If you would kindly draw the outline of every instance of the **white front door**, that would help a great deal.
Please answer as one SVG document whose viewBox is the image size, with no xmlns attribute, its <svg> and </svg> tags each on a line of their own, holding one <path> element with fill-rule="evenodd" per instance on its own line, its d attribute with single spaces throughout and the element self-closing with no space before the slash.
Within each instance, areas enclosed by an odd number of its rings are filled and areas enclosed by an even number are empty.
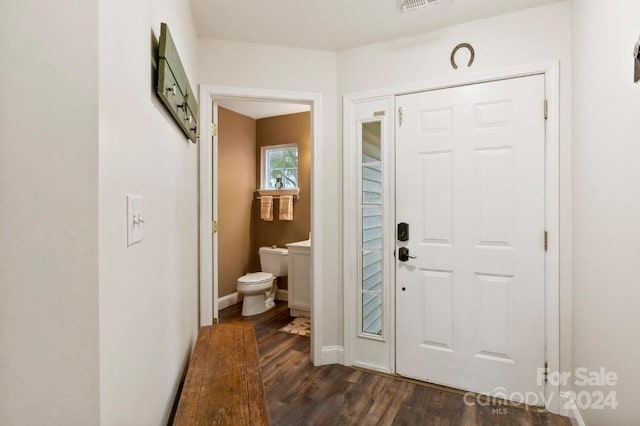
<svg viewBox="0 0 640 426">
<path fill-rule="evenodd" d="M 545 80 L 542 74 L 396 97 L 400 113 L 396 131 L 396 220 L 409 225 L 409 240 L 396 243 L 396 370 L 400 375 L 486 394 L 543 393 L 545 388 L 537 373 L 545 364 L 545 274 L 544 232 L 545 228 L 545 133 L 544 114 Z M 408 261 L 399 260 L 400 248 L 410 249 Z"/>
</svg>

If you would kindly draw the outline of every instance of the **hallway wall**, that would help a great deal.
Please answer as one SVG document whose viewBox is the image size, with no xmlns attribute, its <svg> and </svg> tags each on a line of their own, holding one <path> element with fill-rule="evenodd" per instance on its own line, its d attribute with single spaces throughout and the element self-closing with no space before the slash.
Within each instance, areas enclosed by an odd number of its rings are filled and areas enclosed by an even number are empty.
<svg viewBox="0 0 640 426">
<path fill-rule="evenodd" d="M 161 21 L 168 24 L 193 90 L 197 93 L 196 56 L 196 37 L 188 0 L 111 0 L 99 2 L 100 60 L 99 192 L 100 322 L 100 417 L 102 425 L 158 425 L 167 423 L 198 330 L 198 145 L 188 141 L 155 93 L 154 59 Z M 127 248 L 126 193 L 143 195 L 144 241 Z"/>
<path fill-rule="evenodd" d="M 99 419 L 98 277 L 98 0 L 45 2 L 30 0 L 3 0 L 0 6 L 0 225 L 0 425 L 98 425 Z"/>
<path fill-rule="evenodd" d="M 614 409 L 582 409 L 584 420 L 589 426 L 606 425 L 617 426 L 638 424 L 640 373 L 637 362 L 640 346 L 638 327 L 640 323 L 638 256 L 640 252 L 640 226 L 638 219 L 640 212 L 640 138 L 638 134 L 640 119 L 640 84 L 633 84 L 633 48 L 639 37 L 640 2 L 633 0 L 618 0 L 610 2 L 575 0 L 573 4 L 573 17 L 574 107 L 573 121 L 574 139 L 574 264 L 573 367 L 597 371 L 602 367 L 617 374 L 618 380 L 615 386 L 581 386 L 573 390 L 591 395 L 596 391 L 615 392 L 619 405 Z"/>
</svg>

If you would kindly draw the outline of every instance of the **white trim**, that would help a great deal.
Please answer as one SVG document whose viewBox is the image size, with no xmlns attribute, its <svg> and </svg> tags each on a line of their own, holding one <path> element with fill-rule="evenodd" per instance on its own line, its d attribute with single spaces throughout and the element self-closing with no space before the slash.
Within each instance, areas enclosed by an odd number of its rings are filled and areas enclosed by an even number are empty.
<svg viewBox="0 0 640 426">
<path fill-rule="evenodd" d="M 545 176 L 546 183 L 545 198 L 545 222 L 548 235 L 548 248 L 545 259 L 546 270 L 545 279 L 545 311 L 546 357 L 549 371 L 561 371 L 560 358 L 560 309 L 569 310 L 569 306 L 561 306 L 560 288 L 560 196 L 560 76 L 559 60 L 547 66 L 545 70 L 546 95 L 548 102 L 548 118 L 546 122 L 546 145 Z M 546 394 L 552 396 L 546 409 L 556 414 L 560 414 L 560 386 L 547 383 Z M 564 371 L 569 371 L 568 366 L 564 366 Z"/>
<path fill-rule="evenodd" d="M 213 171 L 211 166 L 213 157 L 212 148 L 215 144 L 211 142 L 211 133 L 209 117 L 213 118 L 212 113 L 213 102 L 204 88 L 200 86 L 200 108 L 199 115 L 201 124 L 199 128 L 199 326 L 212 325 L 214 316 L 214 304 L 217 305 L 217 288 L 214 289 L 213 268 L 217 267 L 213 254 L 213 235 L 211 230 L 213 217 L 212 200 L 212 187 Z M 215 315 L 217 319 L 217 309 Z"/>
<path fill-rule="evenodd" d="M 570 316 L 570 305 L 560 300 L 560 277 L 559 273 L 560 257 L 560 148 L 560 64 L 558 60 L 554 60 L 470 74 L 462 78 L 424 81 L 345 95 L 343 99 L 343 174 L 344 202 L 343 211 L 345 223 L 356 214 L 350 202 L 356 182 L 352 165 L 355 160 L 352 146 L 357 143 L 351 124 L 355 118 L 354 111 L 356 102 L 377 98 L 421 92 L 539 74 L 545 74 L 546 96 L 549 102 L 549 115 L 546 125 L 546 189 L 545 212 L 546 228 L 549 234 L 549 244 L 546 256 L 545 289 L 545 316 L 546 354 L 549 371 L 561 371 L 560 366 L 560 310 L 565 311 L 565 315 Z M 343 256 L 345 360 L 348 366 L 351 361 L 352 347 L 349 336 L 352 331 L 352 324 L 348 320 L 350 314 L 356 306 L 348 288 L 350 283 L 354 283 L 353 271 L 356 267 L 355 259 L 347 255 L 355 252 L 354 242 L 349 240 L 345 234 L 343 241 Z M 552 397 L 545 408 L 552 413 L 560 413 L 559 387 L 547 384 L 546 393 Z M 563 366 L 565 371 L 569 371 L 571 366 Z"/>
<path fill-rule="evenodd" d="M 218 298 L 218 309 L 221 310 L 234 305 L 243 301 L 242 294 L 235 292 L 228 295 Z M 288 301 L 288 290 L 278 289 L 276 295 L 276 300 L 284 301 Z"/>
<path fill-rule="evenodd" d="M 395 169 L 394 137 L 395 121 L 395 101 L 393 96 L 362 100 L 349 105 L 346 96 L 344 102 L 343 138 L 345 142 L 343 146 L 343 253 L 355 253 L 360 251 L 362 238 L 360 230 L 362 226 L 361 211 L 361 169 L 360 165 L 361 153 L 361 123 L 381 121 L 381 137 L 384 143 L 381 147 L 383 198 L 383 250 L 382 335 L 378 336 L 362 332 L 361 307 L 361 292 L 358 285 L 361 281 L 362 258 L 358 255 L 355 260 L 344 258 L 345 264 L 343 271 L 343 298 L 345 306 L 343 329 L 345 352 L 345 365 L 354 365 L 369 369 L 391 373 L 395 372 L 395 297 L 394 288 L 395 268 L 393 258 L 393 247 L 395 240 L 395 202 L 389 195 L 394 193 Z M 370 355 L 366 358 L 355 359 L 354 353 Z M 384 110 L 384 115 L 375 113 Z"/>
<path fill-rule="evenodd" d="M 321 348 L 321 363 L 315 365 L 341 364 L 344 364 L 344 348 L 341 346 L 328 346 Z M 315 327 L 313 327 L 312 336 L 316 332 Z"/>
<path fill-rule="evenodd" d="M 352 366 L 365 369 L 368 370 L 375 371 L 388 374 L 394 374 L 395 372 L 391 370 L 379 367 L 380 366 L 364 362 L 354 361 L 351 363 L 351 367 Z"/>
<path fill-rule="evenodd" d="M 314 330 L 311 340 L 311 359 L 314 365 L 323 365 L 333 362 L 325 362 L 322 344 L 323 329 L 322 316 L 322 271 L 323 231 L 322 231 L 319 199 L 322 193 L 323 171 L 320 166 L 322 133 L 322 95 L 317 92 L 302 92 L 201 84 L 200 89 L 200 145 L 199 150 L 200 180 L 200 232 L 200 325 L 209 325 L 218 312 L 213 310 L 218 301 L 214 297 L 214 267 L 217 271 L 216 257 L 213 252 L 214 242 L 211 232 L 211 219 L 215 217 L 216 197 L 212 197 L 212 182 L 213 177 L 212 167 L 214 155 L 217 149 L 217 138 L 213 138 L 213 144 L 208 143 L 211 139 L 211 128 L 209 120 L 214 99 L 257 100 L 283 101 L 289 103 L 307 104 L 311 106 L 312 157 L 311 162 L 311 230 L 313 237 L 311 244 L 311 318 Z"/>
<path fill-rule="evenodd" d="M 583 418 L 580 410 L 577 406 L 575 401 L 568 392 L 562 392 L 560 395 L 560 399 L 564 410 L 566 410 L 572 426 L 587 426 Z"/>
<path fill-rule="evenodd" d="M 278 289 L 276 295 L 276 300 L 284 301 L 288 301 L 288 290 L 280 289 Z"/>
<path fill-rule="evenodd" d="M 358 186 L 356 164 L 357 155 L 356 150 L 358 145 L 356 127 L 352 125 L 355 121 L 355 102 L 350 96 L 344 95 L 343 100 L 343 210 L 343 322 L 344 365 L 348 366 L 352 365 L 354 322 L 352 316 L 357 302 L 354 298 L 353 286 L 357 286 L 358 275 L 357 271 L 358 259 L 354 259 L 351 254 L 357 253 L 357 238 L 352 238 L 352 232 L 348 237 L 346 230 L 356 229 L 358 217 L 357 204 L 357 190 Z"/>
<path fill-rule="evenodd" d="M 242 300 L 241 295 L 237 292 L 235 292 L 228 295 L 219 298 L 218 301 L 218 309 L 221 310 L 234 305 L 241 302 Z"/>
<path fill-rule="evenodd" d="M 217 273 L 213 271 L 218 271 L 219 254 L 219 234 L 216 232 L 211 234 L 212 236 L 212 272 L 213 300 L 213 316 L 217 321 L 219 318 L 219 307 L 217 304 L 219 292 L 219 277 Z M 218 188 L 219 177 L 218 152 L 218 131 L 213 136 L 213 137 L 207 140 L 212 140 L 211 155 L 211 161 L 208 162 L 208 165 L 212 165 L 211 172 L 212 177 L 208 182 L 212 182 L 213 188 Z M 217 223 L 219 219 L 218 212 L 219 201 L 217 196 L 213 196 L 213 190 L 207 190 L 212 200 L 212 220 Z M 219 104 L 213 100 L 212 105 L 212 123 L 218 125 L 219 109 L 218 111 Z"/>
</svg>

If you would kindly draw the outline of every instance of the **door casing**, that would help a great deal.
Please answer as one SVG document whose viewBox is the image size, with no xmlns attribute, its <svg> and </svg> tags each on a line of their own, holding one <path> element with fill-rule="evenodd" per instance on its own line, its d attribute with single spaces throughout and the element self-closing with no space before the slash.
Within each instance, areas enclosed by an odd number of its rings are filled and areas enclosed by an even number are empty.
<svg viewBox="0 0 640 426">
<path fill-rule="evenodd" d="M 258 100 L 307 104 L 311 106 L 311 129 L 312 147 L 311 170 L 311 231 L 312 235 L 311 250 L 311 318 L 314 331 L 311 338 L 311 360 L 315 366 L 334 363 L 334 351 L 323 349 L 322 340 L 322 301 L 321 286 L 315 283 L 322 283 L 322 264 L 321 257 L 323 246 L 319 197 L 322 192 L 322 177 L 319 163 L 321 149 L 322 129 L 321 115 L 322 107 L 322 97 L 320 93 L 210 85 L 200 85 L 199 98 L 200 109 L 199 148 L 199 326 L 212 325 L 214 318 L 218 320 L 217 267 L 217 237 L 212 231 L 212 221 L 217 221 L 217 196 L 213 190 L 217 185 L 217 137 L 212 134 L 212 124 L 217 124 L 217 108 L 213 108 L 215 99 L 247 100 L 252 101 Z"/>
<path fill-rule="evenodd" d="M 343 175 L 344 179 L 343 208 L 343 225 L 345 230 L 357 226 L 356 215 L 357 208 L 355 204 L 357 183 L 352 170 L 356 165 L 351 160 L 356 158 L 357 142 L 354 138 L 351 126 L 355 121 L 355 104 L 359 102 L 420 92 L 436 90 L 500 80 L 541 74 L 545 76 L 545 87 L 548 104 L 548 117 L 546 121 L 545 184 L 545 221 L 548 234 L 548 247 L 545 258 L 545 343 L 548 371 L 571 371 L 570 366 L 566 365 L 560 366 L 560 314 L 562 309 L 563 317 L 570 316 L 570 304 L 561 300 L 560 295 L 560 142 L 560 61 L 552 61 L 524 65 L 497 70 L 468 74 L 462 78 L 436 81 L 432 80 L 350 94 L 343 96 Z M 353 286 L 359 285 L 353 278 L 353 272 L 357 266 L 353 243 L 345 232 L 343 243 L 344 357 L 344 365 L 353 365 L 353 341 L 356 334 L 356 325 L 349 314 L 357 307 L 357 301 L 354 297 Z M 567 412 L 561 406 L 561 387 L 553 383 L 547 383 L 545 387 L 546 402 L 545 407 L 549 412 L 562 414 Z M 389 344 L 395 349 L 395 330 L 390 327 Z M 381 366 L 379 369 L 395 372 L 395 365 Z M 394 241 L 394 229 L 386 229 L 391 235 L 390 241 Z M 388 195 L 395 200 L 395 193 Z M 389 159 L 389 163 L 395 163 L 395 159 Z M 394 146 L 390 151 L 395 152 L 395 138 Z"/>
</svg>

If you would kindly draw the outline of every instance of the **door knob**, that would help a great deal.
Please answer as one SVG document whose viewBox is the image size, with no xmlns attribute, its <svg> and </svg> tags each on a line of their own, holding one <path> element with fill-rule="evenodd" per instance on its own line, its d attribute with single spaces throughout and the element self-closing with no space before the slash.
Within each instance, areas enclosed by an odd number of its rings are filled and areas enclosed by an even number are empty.
<svg viewBox="0 0 640 426">
<path fill-rule="evenodd" d="M 403 262 L 407 262 L 410 259 L 414 259 L 418 257 L 410 256 L 409 253 L 410 253 L 408 248 L 406 247 L 401 247 L 399 250 L 399 260 Z"/>
</svg>

